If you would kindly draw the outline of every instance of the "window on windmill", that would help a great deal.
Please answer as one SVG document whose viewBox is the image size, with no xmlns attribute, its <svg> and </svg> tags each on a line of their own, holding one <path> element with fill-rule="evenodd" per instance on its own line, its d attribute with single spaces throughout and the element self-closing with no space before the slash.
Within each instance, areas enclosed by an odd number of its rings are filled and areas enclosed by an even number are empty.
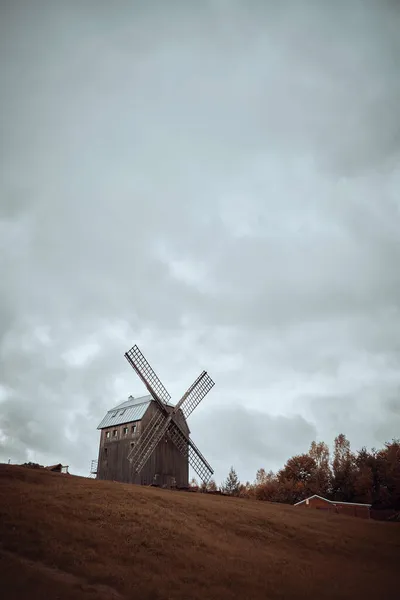
<svg viewBox="0 0 400 600">
<path fill-rule="evenodd" d="M 128 434 L 128 427 L 124 427 L 123 430 L 123 434 L 126 435 Z"/>
<path fill-rule="evenodd" d="M 117 430 L 115 430 L 117 429 L 113 430 L 113 437 L 117 437 Z"/>
<path fill-rule="evenodd" d="M 122 409 L 119 414 L 121 416 L 125 413 L 126 409 Z"/>
<path fill-rule="evenodd" d="M 117 414 L 117 411 L 116 411 L 111 414 L 111 418 L 115 418 Z"/>
<path fill-rule="evenodd" d="M 106 438 L 110 438 L 110 431 L 107 431 L 106 434 Z"/>
<path fill-rule="evenodd" d="M 134 442 L 131 442 L 130 447 L 133 448 L 134 448 L 135 444 Z"/>
<path fill-rule="evenodd" d="M 136 424 L 133 424 L 131 428 L 132 433 L 135 433 L 136 431 Z"/>
<path fill-rule="evenodd" d="M 108 449 L 106 448 L 104 448 L 104 454 L 106 457 L 108 453 Z"/>
</svg>

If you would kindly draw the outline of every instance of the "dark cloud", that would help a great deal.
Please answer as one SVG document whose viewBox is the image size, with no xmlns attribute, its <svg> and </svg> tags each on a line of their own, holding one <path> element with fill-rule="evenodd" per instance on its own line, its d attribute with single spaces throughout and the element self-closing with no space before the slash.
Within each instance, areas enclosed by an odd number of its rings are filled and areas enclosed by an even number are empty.
<svg viewBox="0 0 400 600">
<path fill-rule="evenodd" d="M 108 406 L 142 390 L 122 355 L 137 341 L 176 399 L 204 367 L 218 383 L 191 421 L 192 434 L 203 451 L 218 464 L 217 479 L 221 479 L 237 455 L 242 479 L 253 477 L 255 467 L 277 465 L 292 453 L 306 450 L 313 435 L 329 441 L 342 430 L 358 445 L 379 445 L 398 434 L 397 401 L 399 385 L 400 293 L 399 181 L 400 79 L 398 70 L 400 10 L 394 2 L 294 2 L 281 5 L 263 2 L 155 3 L 152 10 L 132 4 L 117 11 L 106 3 L 97 3 L 95 12 L 83 3 L 16 2 L 1 9 L 0 30 L 1 115 L 0 266 L 0 459 L 18 460 L 33 453 L 42 462 L 62 459 L 83 474 L 97 453 L 97 425 Z"/>
</svg>

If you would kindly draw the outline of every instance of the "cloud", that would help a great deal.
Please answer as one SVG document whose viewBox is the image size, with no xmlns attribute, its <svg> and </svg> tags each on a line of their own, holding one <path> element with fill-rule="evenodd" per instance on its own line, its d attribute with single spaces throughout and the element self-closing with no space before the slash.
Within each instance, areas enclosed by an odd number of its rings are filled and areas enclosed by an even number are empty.
<svg viewBox="0 0 400 600">
<path fill-rule="evenodd" d="M 306 451 L 313 435 L 329 441 L 343 430 L 356 445 L 379 446 L 397 433 L 400 292 L 399 187 L 400 78 L 398 70 L 400 12 L 396 3 L 371 1 L 362 4 L 294 2 L 283 7 L 263 2 L 158 3 L 152 10 L 132 4 L 117 11 L 99 2 L 95 14 L 82 3 L 15 3 L 1 11 L 0 28 L 1 115 L 0 292 L 0 459 L 19 461 L 31 455 L 41 462 L 66 461 L 75 472 L 86 473 L 97 452 L 97 425 L 107 407 L 143 390 L 122 354 L 137 341 L 176 400 L 204 367 L 217 383 L 189 423 L 196 443 L 218 465 L 217 479 L 222 479 L 237 455 L 241 479 L 253 479 L 255 468 L 283 463 L 293 452 Z"/>
<path fill-rule="evenodd" d="M 227 464 L 234 465 L 237 472 L 251 474 L 252 482 L 258 469 L 264 467 L 267 471 L 272 470 L 276 471 L 283 466 L 288 457 L 306 451 L 317 434 L 315 426 L 296 414 L 290 416 L 270 415 L 262 410 L 262 405 L 260 401 L 260 410 L 250 410 L 245 407 L 235 404 L 224 407 L 214 407 L 211 419 L 209 414 L 204 413 L 200 418 L 194 419 L 196 426 L 200 433 L 198 440 L 202 447 L 207 447 L 210 461 L 218 474 L 224 473 Z"/>
</svg>

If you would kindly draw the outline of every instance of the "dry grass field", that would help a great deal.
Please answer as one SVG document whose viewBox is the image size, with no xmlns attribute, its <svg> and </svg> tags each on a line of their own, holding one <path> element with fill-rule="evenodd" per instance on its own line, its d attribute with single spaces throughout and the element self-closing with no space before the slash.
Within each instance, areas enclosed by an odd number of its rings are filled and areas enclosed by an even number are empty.
<svg viewBox="0 0 400 600">
<path fill-rule="evenodd" d="M 0 465 L 0 567 L 1 597 L 5 600 L 71 600 L 130 599 L 147 600 L 247 599 L 371 599 L 400 597 L 400 525 L 361 520 L 255 501 L 200 494 L 194 494 L 104 482 L 17 467 Z"/>
</svg>

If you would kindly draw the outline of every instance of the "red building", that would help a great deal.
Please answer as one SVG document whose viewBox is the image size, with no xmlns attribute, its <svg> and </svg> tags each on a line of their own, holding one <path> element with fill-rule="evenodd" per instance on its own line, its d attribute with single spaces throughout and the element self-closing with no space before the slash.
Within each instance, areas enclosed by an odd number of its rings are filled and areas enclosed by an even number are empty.
<svg viewBox="0 0 400 600">
<path fill-rule="evenodd" d="M 313 495 L 295 504 L 294 506 L 307 508 L 311 508 L 328 511 L 332 513 L 368 519 L 370 518 L 370 509 L 371 505 L 369 504 L 332 501 L 317 495 Z"/>
</svg>

